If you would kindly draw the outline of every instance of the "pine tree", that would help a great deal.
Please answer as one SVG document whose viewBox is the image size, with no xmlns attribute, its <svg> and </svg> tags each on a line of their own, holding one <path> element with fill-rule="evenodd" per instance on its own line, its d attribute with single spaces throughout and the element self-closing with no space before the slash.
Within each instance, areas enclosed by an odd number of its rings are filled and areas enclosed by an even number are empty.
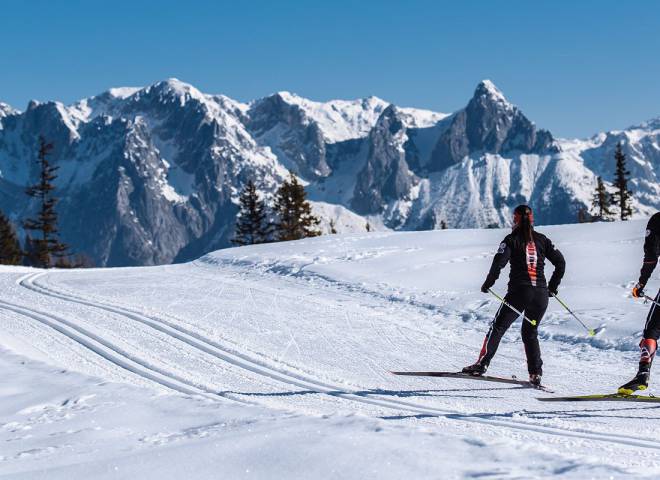
<svg viewBox="0 0 660 480">
<path fill-rule="evenodd" d="M 577 213 L 577 219 L 578 223 L 588 223 L 593 221 L 592 217 L 589 214 L 586 208 L 584 207 L 580 207 Z"/>
<path fill-rule="evenodd" d="M 440 224 L 440 228 L 443 230 L 447 229 L 448 228 L 447 224 L 445 220 L 441 220 Z"/>
<path fill-rule="evenodd" d="M 267 223 L 267 216 L 265 204 L 259 197 L 255 184 L 249 179 L 240 197 L 240 209 L 237 217 L 235 229 L 235 235 L 231 242 L 237 245 L 249 245 L 253 244 L 264 243 L 269 240 L 270 232 L 269 226 Z"/>
<path fill-rule="evenodd" d="M 37 250 L 35 242 L 28 233 L 26 235 L 22 250 L 23 254 L 23 258 L 22 265 L 27 266 L 32 266 L 38 264 L 37 255 Z"/>
<path fill-rule="evenodd" d="M 369 222 L 367 220 L 366 226 L 365 224 L 365 228 L 367 232 L 371 232 L 372 230 L 372 228 Z"/>
<path fill-rule="evenodd" d="M 41 238 L 31 238 L 34 249 L 32 266 L 47 268 L 53 267 L 53 257 L 61 259 L 67 256 L 68 246 L 60 242 L 58 237 L 56 205 L 58 200 L 54 196 L 53 192 L 55 188 L 53 182 L 57 177 L 55 173 L 58 167 L 50 165 L 48 158 L 53 149 L 53 145 L 40 137 L 39 142 L 39 149 L 37 162 L 40 168 L 40 177 L 39 182 L 27 188 L 26 194 L 41 201 L 37 219 L 28 219 L 22 224 L 26 230 L 32 230 L 40 232 Z"/>
<path fill-rule="evenodd" d="M 319 236 L 321 233 L 317 228 L 320 223 L 319 219 L 312 214 L 311 205 L 306 199 L 306 193 L 303 185 L 299 183 L 297 177 L 290 171 L 290 178 L 284 181 L 278 190 L 276 194 L 274 209 L 277 216 L 277 221 L 275 226 L 277 239 L 281 241 L 295 240 L 308 237 Z"/>
<path fill-rule="evenodd" d="M 599 175 L 597 178 L 597 185 L 594 193 L 592 197 L 592 207 L 596 209 L 596 214 L 593 220 L 602 221 L 608 220 L 612 213 L 610 209 L 612 202 L 612 196 L 608 191 L 602 179 Z"/>
<path fill-rule="evenodd" d="M 337 234 L 336 225 L 334 219 L 329 220 L 330 234 Z"/>
<path fill-rule="evenodd" d="M 620 220 L 627 220 L 632 214 L 631 202 L 632 196 L 632 191 L 628 189 L 628 179 L 630 172 L 626 170 L 626 156 L 623 152 L 621 142 L 619 142 L 616 147 L 615 155 L 616 165 L 614 184 L 615 190 L 613 197 L 615 204 L 619 207 Z"/>
<path fill-rule="evenodd" d="M 20 245 L 13 226 L 4 214 L 0 211 L 0 264 L 11 265 L 18 265 L 21 263 L 22 251 L 21 253 Z"/>
</svg>

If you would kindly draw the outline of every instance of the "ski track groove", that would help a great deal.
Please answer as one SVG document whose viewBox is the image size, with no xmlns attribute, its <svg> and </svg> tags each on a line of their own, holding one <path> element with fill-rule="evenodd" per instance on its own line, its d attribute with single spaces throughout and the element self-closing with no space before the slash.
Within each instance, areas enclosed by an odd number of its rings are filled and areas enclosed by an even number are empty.
<svg viewBox="0 0 660 480">
<path fill-rule="evenodd" d="M 120 315 L 146 325 L 232 365 L 282 383 L 357 402 L 395 410 L 491 426 L 542 434 L 611 443 L 628 446 L 660 450 L 660 442 L 653 440 L 624 435 L 615 436 L 604 433 L 585 430 L 571 430 L 558 427 L 537 425 L 513 420 L 504 421 L 490 418 L 490 414 L 468 414 L 456 411 L 443 410 L 406 401 L 396 400 L 365 394 L 348 392 L 339 387 L 289 371 L 281 370 L 264 364 L 241 353 L 229 351 L 217 343 L 160 318 L 153 317 L 123 306 L 89 299 L 37 284 L 37 278 L 45 276 L 47 272 L 34 273 L 18 278 L 17 284 L 36 293 L 88 306 Z M 187 387 L 176 384 L 181 380 L 143 364 L 139 367 L 132 366 L 133 359 L 122 354 L 121 350 L 92 333 L 56 316 L 0 300 L 0 307 L 25 315 L 49 326 L 93 351 L 109 361 L 136 374 L 184 394 L 201 395 L 216 400 L 227 399 L 252 405 L 256 403 L 209 391 L 183 380 Z M 170 379 L 161 379 L 146 369 Z M 113 351 L 120 356 L 107 353 L 106 349 Z M 82 336 L 70 330 L 81 332 Z"/>
<path fill-rule="evenodd" d="M 69 321 L 50 313 L 0 300 L 0 308 L 29 318 L 49 327 L 119 367 L 139 376 L 172 390 L 189 395 L 199 395 L 216 400 L 220 397 L 216 393 L 205 389 L 173 374 L 162 370 L 141 360 L 97 335 Z"/>
</svg>

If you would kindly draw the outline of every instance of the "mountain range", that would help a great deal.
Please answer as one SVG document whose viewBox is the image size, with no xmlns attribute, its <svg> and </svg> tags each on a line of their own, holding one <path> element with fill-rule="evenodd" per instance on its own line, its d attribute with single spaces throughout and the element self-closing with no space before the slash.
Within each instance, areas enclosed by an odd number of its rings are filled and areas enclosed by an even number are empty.
<svg viewBox="0 0 660 480">
<path fill-rule="evenodd" d="M 331 219 L 338 232 L 364 231 L 367 223 L 374 229 L 423 230 L 439 228 L 443 222 L 451 228 L 474 228 L 509 225 L 512 209 L 519 203 L 531 204 L 538 224 L 575 223 L 581 209 L 590 209 L 597 176 L 611 183 L 614 171 L 614 148 L 619 141 L 628 157 L 635 216 L 646 216 L 660 207 L 660 187 L 655 173 L 660 166 L 660 117 L 625 130 L 600 133 L 588 139 L 561 139 L 537 127 L 488 80 L 480 81 L 465 108 L 450 114 L 397 106 L 375 97 L 349 101 L 315 102 L 284 91 L 245 104 L 222 95 L 208 95 L 174 78 L 141 88 L 116 88 L 68 106 L 58 102 L 31 102 L 23 112 L 0 102 L 0 208 L 18 225 L 22 219 L 34 215 L 37 205 L 24 194 L 25 187 L 37 179 L 36 155 L 39 135 L 55 145 L 50 161 L 59 167 L 56 180 L 61 237 L 77 252 L 86 253 L 97 266 L 151 265 L 185 261 L 230 245 L 240 191 L 251 178 L 268 201 L 291 169 L 304 183 L 326 230 Z"/>
</svg>

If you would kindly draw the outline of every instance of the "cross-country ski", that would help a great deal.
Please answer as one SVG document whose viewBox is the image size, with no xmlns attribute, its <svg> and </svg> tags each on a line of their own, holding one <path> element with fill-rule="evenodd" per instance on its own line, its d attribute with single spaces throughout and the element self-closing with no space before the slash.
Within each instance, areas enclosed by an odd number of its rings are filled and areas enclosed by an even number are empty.
<svg viewBox="0 0 660 480">
<path fill-rule="evenodd" d="M 548 392 L 553 393 L 547 386 L 534 384 L 527 380 L 520 380 L 514 376 L 510 377 L 500 377 L 484 375 L 473 375 L 460 372 L 450 372 L 430 371 L 424 372 L 402 371 L 391 371 L 392 375 L 407 376 L 430 377 L 452 378 L 468 380 L 485 381 L 490 382 L 511 384 L 525 387 L 534 388 Z"/>
<path fill-rule="evenodd" d="M 653 403 L 660 403 L 660 397 L 640 395 L 627 395 L 615 393 L 616 394 L 597 394 L 577 396 L 551 397 L 538 397 L 537 400 L 545 402 L 598 402 L 609 401 L 630 402 Z"/>
</svg>

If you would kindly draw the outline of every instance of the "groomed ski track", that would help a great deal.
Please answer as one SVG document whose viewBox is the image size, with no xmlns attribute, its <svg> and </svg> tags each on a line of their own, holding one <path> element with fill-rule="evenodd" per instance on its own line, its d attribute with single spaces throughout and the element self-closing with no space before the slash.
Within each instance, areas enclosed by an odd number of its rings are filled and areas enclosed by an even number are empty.
<svg viewBox="0 0 660 480">
<path fill-rule="evenodd" d="M 184 344 L 251 373 L 285 384 L 356 402 L 394 410 L 391 414 L 413 414 L 444 418 L 452 421 L 474 423 L 547 435 L 605 442 L 614 444 L 660 450 L 660 442 L 650 439 L 621 435 L 609 435 L 597 432 L 546 427 L 513 420 L 497 420 L 486 417 L 464 415 L 462 412 L 433 408 L 411 402 L 383 398 L 376 394 L 354 394 L 344 386 L 330 384 L 290 371 L 271 368 L 244 354 L 226 349 L 217 343 L 165 319 L 143 314 L 136 309 L 114 303 L 104 302 L 61 289 L 53 288 L 52 283 L 47 287 L 37 281 L 48 277 L 57 277 L 57 273 L 38 272 L 26 275 L 17 280 L 17 284 L 36 293 L 125 317 L 129 321 L 139 322 Z M 231 393 L 215 392 L 209 388 L 192 383 L 163 368 L 145 361 L 91 332 L 60 317 L 38 310 L 0 301 L 0 308 L 16 312 L 46 325 L 112 363 L 150 381 L 184 394 L 202 395 L 215 400 L 225 398 L 235 401 L 252 404 L 259 402 L 249 401 Z M 515 388 L 511 393 L 515 396 Z"/>
<path fill-rule="evenodd" d="M 410 402 L 398 401 L 381 398 L 376 394 L 369 398 L 345 391 L 345 387 L 331 385 L 298 375 L 292 372 L 274 370 L 244 355 L 230 352 L 221 348 L 218 344 L 186 330 L 162 319 L 147 316 L 123 306 L 107 304 L 73 295 L 69 292 L 59 291 L 39 285 L 35 280 L 48 274 L 42 272 L 22 277 L 17 283 L 24 287 L 41 294 L 121 315 L 130 320 L 141 322 L 190 346 L 245 370 L 286 384 L 353 401 L 392 409 L 396 411 L 443 417 L 458 421 L 479 423 L 494 426 L 540 433 L 607 442 L 645 448 L 660 449 L 660 442 L 653 440 L 622 436 L 616 437 L 595 432 L 569 430 L 530 425 L 515 421 L 501 421 L 484 418 L 466 416 L 457 411 L 449 411 L 430 408 Z M 182 393 L 212 395 L 213 392 L 190 383 L 158 367 L 148 365 L 137 358 L 95 335 L 54 316 L 0 302 L 0 307 L 16 311 L 44 323 L 115 364 L 145 378 Z M 95 342 L 116 353 L 112 356 L 94 344 Z M 247 402 L 235 396 L 225 394 L 224 397 L 237 401 Z M 144 368 L 138 370 L 132 363 L 139 365 Z M 188 389 L 176 383 L 188 385 Z"/>
</svg>

